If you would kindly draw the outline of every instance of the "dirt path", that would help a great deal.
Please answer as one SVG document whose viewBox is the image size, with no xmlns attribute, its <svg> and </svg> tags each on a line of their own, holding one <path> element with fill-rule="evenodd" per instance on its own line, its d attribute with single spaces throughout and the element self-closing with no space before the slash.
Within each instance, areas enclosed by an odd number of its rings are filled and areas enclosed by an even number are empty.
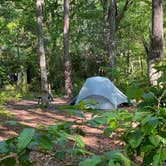
<svg viewBox="0 0 166 166">
<path fill-rule="evenodd" d="M 9 111 L 13 116 L 10 120 L 16 120 L 22 124 L 28 126 L 32 127 L 47 126 L 55 124 L 56 121 L 73 121 L 78 120 L 78 117 L 72 116 L 67 115 L 65 111 L 59 110 L 56 108 L 60 105 L 64 105 L 67 104 L 65 100 L 59 98 L 55 98 L 49 109 L 44 111 L 39 108 L 38 109 L 37 103 L 36 101 L 30 100 L 21 100 L 16 103 L 8 102 L 6 106 L 4 106 L 5 110 Z M 85 136 L 82 137 L 83 141 L 88 149 L 93 152 L 97 154 L 101 153 L 104 151 L 106 151 L 114 149 L 118 149 L 122 147 L 122 142 L 118 141 L 116 135 L 116 138 L 111 138 L 111 139 L 107 136 L 102 135 L 103 129 L 101 128 L 94 128 L 84 125 L 86 126 L 81 126 L 81 129 L 85 132 Z M 22 130 L 17 126 L 2 123 L 8 119 L 5 119 L 0 116 L 0 140 L 3 140 L 9 137 L 17 135 Z M 86 117 L 89 118 L 91 117 L 91 113 L 85 113 Z"/>
</svg>

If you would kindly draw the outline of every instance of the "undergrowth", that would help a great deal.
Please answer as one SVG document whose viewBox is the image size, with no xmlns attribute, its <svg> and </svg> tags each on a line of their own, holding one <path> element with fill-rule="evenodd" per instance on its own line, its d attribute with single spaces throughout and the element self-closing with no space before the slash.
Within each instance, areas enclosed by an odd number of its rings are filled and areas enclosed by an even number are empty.
<svg viewBox="0 0 166 166">
<path fill-rule="evenodd" d="M 39 128 L 40 129 L 29 128 L 25 128 L 18 137 L 14 137 L 0 142 L 0 165 L 9 166 L 7 165 L 13 166 L 17 163 L 23 166 L 29 166 L 35 164 L 29 159 L 30 151 L 37 151 L 46 154 L 52 154 L 58 161 L 63 161 L 66 155 L 79 156 L 78 160 L 75 164 L 71 163 L 69 165 L 88 166 L 119 166 L 123 165 L 128 166 L 132 165 L 137 166 L 141 165 L 146 166 L 162 166 L 166 159 L 166 106 L 166 89 L 165 84 L 161 86 L 154 87 L 144 91 L 137 89 L 137 94 L 130 89 L 128 92 L 128 97 L 132 99 L 135 95 L 135 97 L 139 103 L 136 110 L 132 112 L 124 109 L 113 111 L 99 111 L 91 109 L 86 110 L 83 103 L 77 106 L 66 106 L 61 109 L 66 109 L 68 114 L 71 115 L 77 116 L 83 120 L 78 123 L 77 121 L 71 122 L 58 123 L 52 126 Z M 107 135 L 111 138 L 112 134 L 121 131 L 121 140 L 125 142 L 124 148 L 106 152 L 100 155 L 97 155 L 86 150 L 85 146 L 80 136 L 86 133 L 78 132 L 78 128 L 73 128 L 72 125 L 89 125 L 94 127 L 105 126 L 103 133 Z M 85 112 L 92 112 L 92 119 L 86 119 Z M 141 159 L 140 163 L 136 162 L 137 157 Z"/>
<path fill-rule="evenodd" d="M 12 118 L 13 116 L 11 113 L 2 108 L 0 108 L 0 116 L 2 116 L 8 118 Z"/>
</svg>

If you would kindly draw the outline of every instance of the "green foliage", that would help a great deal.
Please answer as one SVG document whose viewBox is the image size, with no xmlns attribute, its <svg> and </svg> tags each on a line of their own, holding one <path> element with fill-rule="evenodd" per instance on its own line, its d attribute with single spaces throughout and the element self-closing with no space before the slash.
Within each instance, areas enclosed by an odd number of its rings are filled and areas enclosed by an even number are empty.
<svg viewBox="0 0 166 166">
<path fill-rule="evenodd" d="M 166 104 L 166 92 L 165 87 L 161 86 L 156 86 L 158 87 L 151 87 L 150 90 L 152 90 L 148 92 L 144 92 L 141 98 L 144 101 L 139 104 L 138 103 L 138 107 L 143 108 L 141 109 L 145 108 L 146 110 L 146 107 L 154 107 L 152 108 L 159 107 L 157 108 L 162 107 L 164 107 Z"/>
<path fill-rule="evenodd" d="M 83 111 L 80 110 L 84 110 L 84 106 L 83 109 L 79 106 L 81 105 L 78 106 L 60 106 L 58 109 L 65 111 L 67 114 L 71 116 L 74 115 L 81 118 L 85 118 Z"/>
<path fill-rule="evenodd" d="M 1 141 L 3 142 L 0 142 L 0 148 L 1 146 L 0 151 L 1 156 L 2 154 L 6 154 L 8 151 L 8 147 L 7 149 L 8 145 L 5 141 Z"/>
<path fill-rule="evenodd" d="M 84 80 L 89 76 L 98 75 L 99 68 L 103 68 L 106 77 L 113 75 L 116 85 L 126 92 L 129 99 L 135 99 L 139 102 L 138 109 L 135 113 L 130 113 L 126 110 L 122 110 L 109 112 L 99 112 L 90 108 L 85 110 L 85 103 L 81 103 L 78 107 L 63 108 L 70 116 L 74 115 L 83 118 L 83 122 L 96 127 L 102 125 L 107 125 L 103 133 L 110 135 L 115 131 L 122 129 L 122 138 L 126 144 L 126 151 L 128 155 L 139 156 L 143 158 L 144 165 L 161 165 L 166 155 L 165 141 L 166 133 L 165 125 L 166 113 L 166 90 L 166 63 L 163 59 L 162 65 L 156 67 L 157 71 L 161 71 L 162 75 L 158 80 L 158 85 L 155 87 L 149 87 L 146 74 L 147 66 L 146 62 L 147 56 L 143 46 L 143 40 L 149 43 L 149 26 L 151 14 L 151 0 L 139 1 L 133 1 L 129 7 L 124 8 L 126 0 L 117 1 L 117 14 L 125 15 L 122 20 L 118 21 L 116 35 L 116 67 L 112 70 L 108 64 L 109 59 L 107 50 L 109 39 L 105 36 L 109 36 L 109 29 L 108 18 L 104 21 L 104 13 L 109 13 L 109 2 L 104 6 L 103 1 L 90 0 L 86 1 L 82 0 L 76 1 L 70 1 L 70 18 L 71 22 L 70 27 L 70 53 L 72 65 L 73 94 L 77 94 Z M 8 82 L 8 74 L 13 73 L 18 73 L 24 70 L 30 69 L 31 81 L 29 86 L 29 90 L 34 91 L 40 91 L 40 74 L 38 60 L 36 55 L 37 37 L 35 14 L 35 1 L 29 0 L 30 1 L 22 0 L 18 1 L 14 0 L 9 1 L 1 0 L 0 5 L 0 76 L 1 86 L 5 87 Z M 92 155 L 85 150 L 85 147 L 79 136 L 73 134 L 84 134 L 79 127 L 73 130 L 72 125 L 77 123 L 63 123 L 59 124 L 35 131 L 32 129 L 26 129 L 17 137 L 9 139 L 0 143 L 0 157 L 8 156 L 11 152 L 17 155 L 21 165 L 31 165 L 28 159 L 29 153 L 34 147 L 45 152 L 50 151 L 54 151 L 54 144 L 61 147 L 54 153 L 58 159 L 62 160 L 66 153 L 83 155 L 87 154 Z M 63 24 L 62 20 L 63 16 L 63 1 L 46 0 L 44 7 L 43 29 L 44 33 L 45 50 L 47 57 L 48 75 L 48 79 L 55 93 L 59 94 L 63 93 L 64 78 L 63 65 L 63 37 L 62 32 Z M 109 152 L 100 156 L 95 155 L 81 162 L 80 165 L 129 165 L 128 159 L 120 152 Z M 20 93 L 11 91 L 11 85 L 9 90 L 0 89 L 0 104 L 4 104 L 9 100 L 17 100 L 22 96 Z M 9 165 L 14 165 L 17 157 L 13 157 L 3 158 L 0 164 Z M 84 111 L 94 112 L 91 120 L 85 119 Z M 0 108 L 0 115 L 8 117 L 13 115 Z M 72 149 L 66 149 L 66 144 L 72 140 L 74 142 Z M 11 124 L 17 124 L 13 121 L 7 121 Z M 162 6 L 166 6 L 165 0 Z M 104 36 L 105 43 L 102 41 Z M 164 25 L 166 20 L 164 17 Z M 34 96 L 28 95 L 32 98 Z"/>
<path fill-rule="evenodd" d="M 156 165 L 162 165 L 162 164 L 166 157 L 162 155 L 165 150 L 166 142 L 165 138 L 166 134 L 166 125 L 165 127 L 166 120 L 165 122 L 166 117 L 165 112 L 166 110 L 164 106 L 165 104 L 165 93 L 166 93 L 162 85 L 160 88 L 159 85 L 157 89 L 156 87 L 151 88 L 152 91 L 144 93 L 142 96 L 142 100 L 144 100 L 138 105 L 138 109 L 137 112 L 135 112 L 131 121 L 131 125 L 125 132 L 123 136 L 123 138 L 126 143 L 126 150 L 129 156 L 138 156 L 136 155 L 143 157 L 143 163 L 145 166 L 151 165 L 149 164 Z"/>
<path fill-rule="evenodd" d="M 78 121 L 58 123 L 55 125 L 34 130 L 35 129 L 24 129 L 19 136 L 0 142 L 0 155 L 2 158 L 1 163 L 6 163 L 15 162 L 16 156 L 19 160 L 20 164 L 25 165 L 23 164 L 31 165 L 29 158 L 29 152 L 35 149 L 45 153 L 49 152 L 53 153 L 55 158 L 62 161 L 67 154 L 80 156 L 81 160 L 76 163 L 81 166 L 88 165 L 102 165 L 106 166 L 119 165 L 124 165 L 129 166 L 134 163 L 133 158 L 138 156 L 142 159 L 143 165 L 162 165 L 166 155 L 166 147 L 165 149 L 166 141 L 166 129 L 165 125 L 166 121 L 166 110 L 161 103 L 163 100 L 165 91 L 160 92 L 161 89 L 155 89 L 155 91 L 145 92 L 141 95 L 142 103 L 138 104 L 138 109 L 134 112 L 130 112 L 121 108 L 117 111 L 100 111 L 91 109 L 85 110 L 85 102 L 77 106 L 63 106 L 59 108 L 71 115 L 77 116 L 83 120 L 82 123 Z M 115 133 L 121 131 L 120 137 L 125 143 L 125 148 L 122 150 L 118 150 L 106 152 L 100 155 L 96 155 L 90 152 L 86 151 L 86 148 L 80 136 L 84 134 L 78 126 L 84 124 L 85 124 L 97 127 L 101 125 L 105 127 L 103 134 L 109 135 L 111 140 L 113 131 Z M 90 120 L 85 118 L 84 112 L 92 112 L 92 117 Z M 11 152 L 15 154 L 14 158 L 9 155 Z M 73 125 L 77 125 L 77 127 L 73 129 Z M 89 158 L 84 158 L 87 154 Z M 133 93 L 131 89 L 131 94 Z"/>
<path fill-rule="evenodd" d="M 132 165 L 130 164 L 130 160 L 125 156 L 123 154 L 121 150 L 115 150 L 113 151 L 107 152 L 102 155 L 99 156 L 95 155 L 90 158 L 86 159 L 85 160 L 80 162 L 79 165 L 80 166 L 96 166 L 100 165 L 107 166 L 115 166 L 120 165 L 118 166 L 123 165 L 128 166 Z"/>
<path fill-rule="evenodd" d="M 118 112 L 116 111 L 112 111 L 101 113 L 94 114 L 93 118 L 88 122 L 93 126 L 97 126 L 95 127 L 102 125 L 107 125 L 107 126 L 104 131 L 105 134 L 107 134 L 111 135 L 113 131 L 117 130 L 121 128 L 125 128 L 124 129 L 128 127 L 130 123 L 130 121 L 132 118 L 132 114 L 125 110 L 119 110 Z"/>
<path fill-rule="evenodd" d="M 109 134 L 111 136 L 112 132 L 118 131 L 120 129 L 124 131 L 121 134 L 121 138 L 126 144 L 125 150 L 130 158 L 137 157 L 137 156 L 141 157 L 143 161 L 143 165 L 162 165 L 165 159 L 165 153 L 166 139 L 165 141 L 166 133 L 166 129 L 165 122 L 166 116 L 165 111 L 166 113 L 165 104 L 165 89 L 162 85 L 161 87 L 152 87 L 150 91 L 143 92 L 141 89 L 141 93 L 136 93 L 135 90 L 137 88 L 131 88 L 128 93 L 130 98 L 134 98 L 138 100 L 142 100 L 143 101 L 138 105 L 138 109 L 135 113 L 131 113 L 125 110 L 119 110 L 115 112 L 114 111 L 108 112 L 94 112 L 92 119 L 87 122 L 96 127 L 101 125 L 105 125 L 107 126 L 104 131 L 105 134 Z M 95 161 L 93 158 L 85 160 L 87 163 Z M 96 161 L 101 162 L 97 158 Z"/>
<path fill-rule="evenodd" d="M 1 89 L 0 94 L 0 105 L 4 104 L 8 101 L 17 101 L 21 96 L 21 94 L 13 89 L 10 88 L 12 87 L 5 87 L 8 89 Z"/>
<path fill-rule="evenodd" d="M 147 109 L 145 113 L 145 111 L 140 111 L 135 113 L 132 120 L 130 128 L 124 133 L 123 138 L 126 143 L 126 148 L 127 152 L 129 155 L 134 156 L 139 155 L 143 157 L 143 161 L 144 165 L 150 165 L 154 160 L 155 162 L 156 154 L 161 154 L 161 148 L 163 152 L 165 145 L 165 130 L 166 132 L 165 123 L 165 118 L 159 108 L 158 112 L 151 112 L 153 111 Z M 160 158 L 158 155 L 158 165 L 162 165 L 162 162 L 166 159 Z"/>
<path fill-rule="evenodd" d="M 0 164 L 6 166 L 10 165 L 11 166 L 15 166 L 16 163 L 16 159 L 14 157 L 10 157 L 10 158 L 5 159 L 2 161 L 0 161 Z"/>
<path fill-rule="evenodd" d="M 3 116 L 9 118 L 13 117 L 13 115 L 9 112 L 5 110 L 2 108 L 0 108 L 0 116 Z"/>
<path fill-rule="evenodd" d="M 101 161 L 101 160 L 100 156 L 93 156 L 92 158 L 88 159 L 85 160 L 79 163 L 79 166 L 94 166 L 100 163 Z"/>
<path fill-rule="evenodd" d="M 30 129 L 26 128 L 28 129 L 24 129 L 21 133 L 18 138 L 17 146 L 18 150 L 22 151 L 22 150 L 26 148 L 27 146 L 31 141 L 35 133 L 35 130 L 34 129 Z"/>
<path fill-rule="evenodd" d="M 136 101 L 139 101 L 142 96 L 143 92 L 143 89 L 141 88 L 139 88 L 135 86 L 130 86 L 132 87 L 129 87 L 126 93 L 126 95 L 127 95 L 129 99 L 136 99 Z"/>
<path fill-rule="evenodd" d="M 90 155 L 92 153 L 86 152 L 84 144 L 79 136 L 75 135 L 75 130 L 71 128 L 72 123 L 62 123 L 52 126 L 50 126 L 46 128 L 42 128 L 37 130 L 30 128 L 26 128 L 22 131 L 18 137 L 16 137 L 10 138 L 4 141 L 0 142 L 0 158 L 1 156 L 0 164 L 4 164 L 5 166 L 12 161 L 19 160 L 19 164 L 23 166 L 28 165 L 32 165 L 32 164 L 29 159 L 29 154 L 31 150 L 32 152 L 34 148 L 38 150 L 39 151 L 46 153 L 49 151 L 55 154 L 55 157 L 60 160 L 63 160 L 66 154 L 84 155 L 86 154 Z M 11 161 L 11 153 L 13 154 L 12 159 Z M 72 145 L 68 146 L 69 142 Z M 55 146 L 60 148 L 55 148 Z"/>
</svg>

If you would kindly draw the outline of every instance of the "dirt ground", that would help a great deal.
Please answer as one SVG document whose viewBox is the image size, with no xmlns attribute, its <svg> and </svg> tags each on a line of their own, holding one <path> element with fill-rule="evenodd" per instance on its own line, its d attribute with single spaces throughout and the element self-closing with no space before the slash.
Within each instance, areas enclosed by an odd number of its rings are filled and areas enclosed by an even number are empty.
<svg viewBox="0 0 166 166">
<path fill-rule="evenodd" d="M 5 109 L 13 115 L 13 117 L 8 119 L 0 115 L 0 141 L 13 136 L 18 135 L 18 133 L 22 130 L 20 127 L 13 125 L 5 124 L 4 121 L 7 120 L 16 120 L 22 124 L 28 126 L 38 128 L 36 127 L 43 126 L 47 126 L 55 124 L 56 121 L 61 121 L 59 120 L 68 121 L 73 121 L 78 120 L 78 117 L 72 116 L 67 115 L 65 111 L 59 110 L 57 109 L 59 105 L 66 105 L 67 103 L 64 99 L 58 98 L 56 98 L 51 104 L 50 108 L 46 110 L 41 110 L 37 105 L 37 101 L 33 100 L 21 100 L 15 103 L 13 102 L 8 102 L 4 107 Z M 83 141 L 89 151 L 99 154 L 105 151 L 122 148 L 123 146 L 123 142 L 121 142 L 118 138 L 118 134 L 114 137 L 110 139 L 109 136 L 104 135 L 102 134 L 103 130 L 103 128 L 96 128 L 90 127 L 85 125 L 80 128 L 85 132 L 85 136 L 82 136 Z M 48 165 L 52 166 L 56 166 L 65 165 L 61 163 L 57 164 L 56 160 L 49 162 L 48 161 L 42 154 L 36 154 L 36 160 L 42 161 L 37 164 L 38 166 L 42 165 L 44 166 Z M 86 113 L 86 117 L 89 118 L 91 117 L 91 113 Z M 40 159 L 43 158 L 43 160 Z"/>
</svg>

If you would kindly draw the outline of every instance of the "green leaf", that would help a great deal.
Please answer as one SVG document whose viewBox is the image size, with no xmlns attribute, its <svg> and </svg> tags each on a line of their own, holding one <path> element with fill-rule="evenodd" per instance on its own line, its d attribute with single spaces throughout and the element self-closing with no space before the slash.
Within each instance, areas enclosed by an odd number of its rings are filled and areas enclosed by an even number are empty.
<svg viewBox="0 0 166 166">
<path fill-rule="evenodd" d="M 160 152 L 158 152 L 158 153 L 154 155 L 153 160 L 153 164 L 151 165 L 155 166 L 159 166 L 160 164 Z"/>
<path fill-rule="evenodd" d="M 39 139 L 35 140 L 38 142 L 38 145 L 41 149 L 50 150 L 53 148 L 53 144 L 47 135 L 43 135 L 37 138 Z"/>
<path fill-rule="evenodd" d="M 146 153 L 145 154 L 144 158 L 143 159 L 143 166 L 150 166 L 153 160 L 153 158 L 156 153 L 156 151 L 152 151 L 154 150 L 150 151 Z"/>
<path fill-rule="evenodd" d="M 154 146 L 150 144 L 148 145 L 141 146 L 141 152 L 150 152 L 153 148 L 154 150 Z"/>
<path fill-rule="evenodd" d="M 114 156 L 118 153 L 120 153 L 124 151 L 125 150 L 121 150 L 117 149 L 119 150 L 114 150 L 104 153 L 104 158 L 108 159 L 115 158 L 112 156 Z"/>
<path fill-rule="evenodd" d="M 24 129 L 21 133 L 18 138 L 18 141 L 17 146 L 20 151 L 24 149 L 25 147 L 26 149 L 26 147 L 31 141 L 35 133 L 35 129 L 29 128 L 25 128 L 27 129 Z"/>
<path fill-rule="evenodd" d="M 57 126 L 56 130 L 58 131 L 65 130 L 67 132 L 68 131 L 69 133 L 70 129 L 71 125 L 72 127 L 72 123 L 70 122 L 66 122 L 64 123 L 59 124 L 55 125 Z"/>
<path fill-rule="evenodd" d="M 92 126 L 98 126 L 103 124 L 107 124 L 108 122 L 109 117 L 106 117 L 108 116 L 103 114 L 102 116 L 100 115 L 101 116 L 96 116 L 92 118 L 89 122 Z"/>
<path fill-rule="evenodd" d="M 144 117 L 145 113 L 146 112 L 135 112 L 134 116 L 133 117 L 133 121 L 139 121 Z"/>
<path fill-rule="evenodd" d="M 115 160 L 111 159 L 110 161 L 109 159 L 108 166 L 119 166 L 123 165 L 119 163 Z"/>
<path fill-rule="evenodd" d="M 26 151 L 20 156 L 19 157 L 19 162 L 21 166 L 32 166 L 33 165 L 31 161 L 30 163 L 29 157 L 30 151 Z"/>
<path fill-rule="evenodd" d="M 162 148 L 161 151 L 161 158 L 162 160 L 166 160 L 166 148 Z"/>
<path fill-rule="evenodd" d="M 16 162 L 16 158 L 12 157 L 8 158 L 4 160 L 2 160 L 0 164 L 3 166 L 15 166 Z"/>
<path fill-rule="evenodd" d="M 142 126 L 142 131 L 147 135 L 153 132 L 157 126 L 159 122 L 158 119 L 159 118 L 154 117 L 150 117 L 146 123 L 144 123 L 146 124 Z"/>
<path fill-rule="evenodd" d="M 117 166 L 115 165 L 113 160 L 109 160 L 108 165 L 109 166 Z"/>
<path fill-rule="evenodd" d="M 129 142 L 132 148 L 136 148 L 141 144 L 143 137 L 142 132 L 141 134 L 141 129 L 139 128 L 137 128 L 134 132 L 130 134 L 128 140 L 129 138 Z"/>
<path fill-rule="evenodd" d="M 96 156 L 94 156 L 91 158 L 85 159 L 85 160 L 80 162 L 79 165 L 80 166 L 95 166 L 101 162 L 101 158 L 100 157 L 95 155 Z"/>
<path fill-rule="evenodd" d="M 101 125 L 102 124 L 107 124 L 108 120 L 106 117 L 97 117 L 93 119 L 91 120 L 93 120 L 97 123 Z"/>
<path fill-rule="evenodd" d="M 82 139 L 81 138 L 81 137 L 76 135 L 76 136 L 73 137 L 75 142 L 76 146 L 83 149 L 85 146 Z"/>
<path fill-rule="evenodd" d="M 160 136 L 156 135 L 150 135 L 149 138 L 150 142 L 156 147 L 159 145 L 160 141 Z"/>
<path fill-rule="evenodd" d="M 104 134 L 113 134 L 111 133 L 115 130 L 113 128 L 109 127 L 108 127 L 104 129 Z"/>
<path fill-rule="evenodd" d="M 126 93 L 129 99 L 136 99 L 138 102 L 139 98 L 140 100 L 143 93 L 143 90 L 135 87 L 136 86 L 133 86 L 129 88 Z"/>
<path fill-rule="evenodd" d="M 1 143 L 0 141 L 0 154 L 4 154 L 8 153 L 9 149 L 8 148 L 8 144 L 6 142 L 2 141 Z"/>
<path fill-rule="evenodd" d="M 7 138 L 9 139 L 5 140 L 5 141 L 8 145 L 13 143 L 14 142 L 15 142 L 18 137 L 14 136 L 16 137 Z"/>
<path fill-rule="evenodd" d="M 160 139 L 162 143 L 166 145 L 166 138 L 160 136 Z"/>
<path fill-rule="evenodd" d="M 155 101 L 154 94 L 153 92 L 147 92 L 149 93 L 144 93 L 142 96 L 144 101 L 147 102 L 151 102 Z"/>
<path fill-rule="evenodd" d="M 69 113 L 76 116 L 83 118 L 85 118 L 85 117 L 82 111 L 78 110 L 68 110 L 69 112 L 67 113 Z"/>
<path fill-rule="evenodd" d="M 73 106 L 63 106 L 62 108 L 67 110 L 62 110 L 67 112 L 67 114 L 72 115 L 79 116 L 77 117 L 85 118 L 85 117 L 82 111 L 79 110 Z"/>
<path fill-rule="evenodd" d="M 151 127 L 154 128 L 158 125 L 158 118 L 157 117 L 153 117 L 149 119 L 148 122 Z"/>
<path fill-rule="evenodd" d="M 33 162 L 32 164 L 29 160 L 25 160 L 19 159 L 19 162 L 21 166 L 33 166 Z"/>
<path fill-rule="evenodd" d="M 151 117 L 152 119 L 152 114 L 147 114 L 146 116 L 142 118 L 141 123 L 142 125 L 146 124 L 149 120 Z"/>
<path fill-rule="evenodd" d="M 85 154 L 89 155 L 93 155 L 94 154 L 83 149 L 75 148 L 71 148 L 73 149 L 68 149 L 67 152 L 68 153 L 76 155 L 87 155 Z"/>
<path fill-rule="evenodd" d="M 119 117 L 120 121 L 121 119 L 129 121 L 130 120 L 132 120 L 133 114 L 132 114 L 129 112 L 127 111 L 126 113 L 126 109 L 125 111 L 119 113 Z"/>
<path fill-rule="evenodd" d="M 117 153 L 116 155 L 118 160 L 119 160 L 124 163 L 125 166 L 130 166 L 131 164 L 130 165 L 130 160 L 125 156 L 121 153 Z"/>
<path fill-rule="evenodd" d="M 110 119 L 109 122 L 109 124 L 108 124 L 110 128 L 116 128 L 118 125 L 118 121 L 115 119 Z"/>
<path fill-rule="evenodd" d="M 57 159 L 59 160 L 63 160 L 63 159 L 65 156 L 65 151 L 57 151 L 56 154 L 55 154 Z"/>
<path fill-rule="evenodd" d="M 122 152 L 121 154 L 122 150 L 112 150 L 114 151 L 107 152 L 103 155 L 105 159 L 106 157 L 106 160 L 110 160 L 114 159 L 112 160 L 121 164 L 124 163 L 125 166 L 130 166 L 131 164 L 130 165 L 130 160 L 125 156 L 123 154 Z"/>
</svg>

